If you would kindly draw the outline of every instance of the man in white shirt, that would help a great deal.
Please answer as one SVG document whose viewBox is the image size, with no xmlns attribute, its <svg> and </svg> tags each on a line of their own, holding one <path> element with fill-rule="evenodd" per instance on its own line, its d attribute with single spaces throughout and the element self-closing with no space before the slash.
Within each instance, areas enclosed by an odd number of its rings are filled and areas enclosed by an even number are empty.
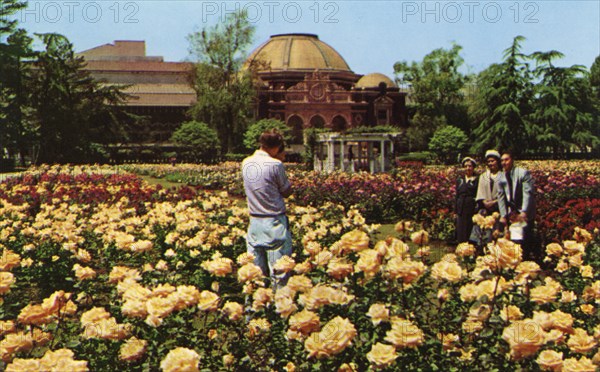
<svg viewBox="0 0 600 372">
<path fill-rule="evenodd" d="M 275 272 L 273 266 L 282 256 L 290 256 L 292 252 L 292 240 L 284 199 L 292 193 L 291 185 L 288 179 L 282 162 L 285 156 L 283 136 L 274 129 L 262 133 L 259 140 L 261 148 L 242 162 L 242 174 L 250 217 L 250 222 L 246 238 L 247 242 L 247 251 L 255 256 L 255 264 L 261 268 L 264 275 L 270 277 L 275 288 L 285 286 L 287 279 L 287 274 Z"/>
</svg>

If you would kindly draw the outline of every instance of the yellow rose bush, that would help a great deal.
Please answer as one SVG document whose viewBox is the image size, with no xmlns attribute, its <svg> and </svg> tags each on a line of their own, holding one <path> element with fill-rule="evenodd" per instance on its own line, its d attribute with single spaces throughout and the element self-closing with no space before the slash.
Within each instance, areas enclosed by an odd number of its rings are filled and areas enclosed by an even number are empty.
<svg viewBox="0 0 600 372">
<path fill-rule="evenodd" d="M 275 270 L 289 274 L 287 285 L 275 291 L 246 250 L 244 237 L 249 213 L 231 193 L 237 178 L 227 179 L 226 172 L 239 172 L 239 164 L 206 169 L 199 177 L 209 183 L 213 171 L 216 185 L 210 193 L 184 186 L 169 190 L 150 185 L 119 168 L 96 166 L 42 166 L 0 185 L 0 370 L 163 370 L 167 371 L 200 370 L 333 370 L 361 371 L 366 370 L 593 370 L 599 368 L 600 247 L 597 232 L 580 227 L 567 239 L 546 244 L 544 262 L 525 261 L 522 247 L 503 239 L 494 240 L 478 258 L 474 246 L 462 245 L 454 253 L 440 252 L 428 224 L 404 218 L 396 224 L 391 236 L 384 236 L 355 208 L 327 202 L 310 206 L 293 199 L 287 204 L 295 254 L 279 261 Z M 184 165 L 189 178 L 200 166 Z M 167 177 L 170 169 L 152 166 L 161 172 Z M 358 175 L 366 182 L 374 178 Z"/>
</svg>

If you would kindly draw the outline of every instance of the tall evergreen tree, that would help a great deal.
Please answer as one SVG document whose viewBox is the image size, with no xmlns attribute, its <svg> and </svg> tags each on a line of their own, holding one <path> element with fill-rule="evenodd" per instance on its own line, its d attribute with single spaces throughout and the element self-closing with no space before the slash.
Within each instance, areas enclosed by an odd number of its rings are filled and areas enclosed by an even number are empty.
<svg viewBox="0 0 600 372">
<path fill-rule="evenodd" d="M 531 57 L 538 63 L 533 75 L 541 80 L 535 86 L 534 110 L 531 115 L 531 142 L 540 151 L 551 151 L 555 154 L 569 152 L 573 146 L 584 152 L 598 145 L 599 140 L 594 134 L 594 115 L 595 111 L 593 93 L 587 71 L 584 66 L 576 65 L 569 67 L 557 67 L 551 62 L 555 59 L 564 57 L 562 53 L 555 51 L 548 52 L 534 52 Z"/>
<path fill-rule="evenodd" d="M 503 55 L 504 61 L 499 64 L 494 64 L 480 73 L 477 80 L 478 88 L 475 106 L 473 112 L 475 119 L 480 122 L 473 132 L 473 151 L 482 153 L 485 149 L 492 148 L 510 149 L 518 154 L 526 150 L 531 129 L 527 119 L 532 110 L 531 103 L 533 95 L 533 86 L 527 56 L 521 53 L 521 43 L 526 39 L 522 36 L 517 36 L 510 47 L 505 50 Z"/>
<path fill-rule="evenodd" d="M 83 162 L 97 160 L 97 144 L 114 141 L 120 131 L 122 114 L 119 105 L 124 98 L 118 87 L 102 85 L 93 79 L 88 71 L 83 70 L 84 62 L 82 57 L 75 57 L 72 45 L 64 36 L 57 34 L 38 34 L 45 46 L 45 50 L 39 53 L 29 81 L 29 88 L 32 93 L 32 105 L 35 110 L 35 118 L 38 125 L 40 152 L 38 161 L 46 163 L 57 162 Z"/>
<path fill-rule="evenodd" d="M 225 22 L 208 29 L 188 35 L 191 55 L 196 59 L 194 86 L 197 93 L 197 101 L 190 111 L 193 118 L 198 121 L 207 123 L 218 132 L 221 143 L 221 148 L 225 153 L 243 149 L 243 135 L 253 114 L 253 109 L 256 93 L 250 69 L 243 68 L 243 64 L 247 56 L 246 51 L 251 44 L 255 28 L 248 20 L 246 12 L 241 11 L 228 17 Z"/>
<path fill-rule="evenodd" d="M 29 132 L 25 120 L 25 116 L 27 109 L 27 94 L 23 84 L 23 79 L 27 71 L 27 65 L 23 61 L 32 56 L 31 39 L 23 29 L 19 29 L 17 20 L 12 17 L 16 12 L 26 7 L 26 2 L 15 0 L 3 0 L 0 4 L 0 126 L 0 152 L 7 150 L 11 158 L 18 152 L 24 155 Z M 5 154 L 1 153 L 0 158 Z"/>
</svg>

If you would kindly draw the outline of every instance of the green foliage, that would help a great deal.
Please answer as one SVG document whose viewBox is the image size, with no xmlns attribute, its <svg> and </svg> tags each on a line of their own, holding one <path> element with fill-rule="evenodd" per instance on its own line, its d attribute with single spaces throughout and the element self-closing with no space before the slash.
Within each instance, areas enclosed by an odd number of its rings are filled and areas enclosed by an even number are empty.
<svg viewBox="0 0 600 372">
<path fill-rule="evenodd" d="M 454 44 L 451 49 L 436 49 L 424 57 L 423 61 L 409 64 L 405 61 L 397 62 L 394 66 L 397 79 L 401 84 L 410 85 L 411 89 L 410 97 L 414 104 L 415 113 L 411 120 L 411 126 L 414 130 L 409 132 L 412 150 L 423 150 L 427 148 L 428 140 L 438 128 L 447 124 L 459 127 L 465 131 L 469 131 L 469 119 L 467 113 L 467 107 L 464 102 L 464 87 L 470 78 L 459 72 L 459 68 L 463 65 L 464 61 L 460 55 L 461 45 Z"/>
<path fill-rule="evenodd" d="M 391 126 L 379 125 L 380 126 L 375 126 L 371 127 L 363 126 L 355 127 L 350 129 L 345 133 L 383 133 L 398 132 L 399 128 Z"/>
<path fill-rule="evenodd" d="M 473 133 L 475 138 L 473 151 L 481 153 L 489 148 L 496 148 L 509 149 L 518 154 L 527 149 L 527 134 L 529 130 L 529 123 L 526 119 L 532 110 L 531 103 L 533 95 L 533 88 L 531 72 L 527 63 L 528 57 L 521 52 L 521 43 L 526 39 L 522 36 L 516 36 L 513 41 L 512 45 L 504 51 L 504 61 L 499 64 L 494 64 L 479 74 L 477 81 L 478 89 L 473 111 L 476 121 L 480 123 Z"/>
<path fill-rule="evenodd" d="M 259 147 L 259 138 L 261 134 L 265 131 L 272 129 L 277 129 L 284 137 L 286 143 L 291 143 L 291 131 L 289 127 L 283 122 L 279 120 L 273 119 L 262 119 L 250 125 L 248 129 L 244 135 L 244 146 L 250 150 L 255 149 Z"/>
<path fill-rule="evenodd" d="M 447 163 L 456 157 L 456 156 L 467 148 L 468 139 L 466 135 L 461 129 L 451 126 L 444 126 L 435 132 L 429 143 L 429 149 L 438 155 L 438 157 Z"/>
<path fill-rule="evenodd" d="M 253 84 L 253 68 L 242 69 L 242 65 L 246 55 L 246 49 L 251 45 L 255 27 L 248 21 L 246 12 L 242 11 L 234 14 L 215 26 L 189 35 L 190 51 L 197 60 L 195 68 L 194 87 L 197 93 L 197 101 L 189 112 L 195 120 L 207 123 L 213 128 L 217 130 L 223 152 L 232 152 L 242 150 L 243 135 L 252 116 L 256 91 Z"/>
<path fill-rule="evenodd" d="M 64 36 L 57 34 L 39 34 L 38 36 L 45 46 L 45 50 L 37 54 L 36 66 L 28 80 L 28 87 L 31 93 L 34 117 L 40 150 L 38 162 L 47 163 L 77 163 L 98 161 L 95 157 L 98 153 L 94 148 L 94 143 L 109 143 L 121 138 L 123 134 L 122 119 L 126 117 L 119 105 L 125 97 L 116 86 L 103 86 L 92 78 L 89 72 L 82 69 L 84 63 L 83 58 L 74 56 L 73 46 Z"/>
<path fill-rule="evenodd" d="M 172 141 L 182 146 L 186 147 L 188 152 L 195 156 L 205 156 L 216 153 L 220 148 L 220 144 L 217 132 L 205 123 L 194 121 L 190 121 L 182 124 L 173 134 L 171 138 Z"/>
</svg>

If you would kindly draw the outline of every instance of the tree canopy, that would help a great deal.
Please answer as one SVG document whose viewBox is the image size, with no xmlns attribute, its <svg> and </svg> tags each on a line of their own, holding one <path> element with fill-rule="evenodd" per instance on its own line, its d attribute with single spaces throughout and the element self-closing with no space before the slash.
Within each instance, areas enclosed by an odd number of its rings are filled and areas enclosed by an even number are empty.
<svg viewBox="0 0 600 372">
<path fill-rule="evenodd" d="M 246 55 L 246 50 L 251 44 L 255 28 L 248 20 L 246 12 L 242 11 L 228 16 L 226 21 L 210 28 L 205 28 L 200 32 L 193 33 L 188 36 L 191 54 L 196 60 L 194 86 L 197 93 L 197 101 L 190 111 L 191 116 L 198 121 L 204 122 L 217 131 L 221 142 L 222 151 L 231 152 L 242 149 L 243 137 L 250 119 L 253 115 L 253 109 L 256 93 L 253 82 L 251 69 L 244 69 L 243 65 Z"/>
</svg>

